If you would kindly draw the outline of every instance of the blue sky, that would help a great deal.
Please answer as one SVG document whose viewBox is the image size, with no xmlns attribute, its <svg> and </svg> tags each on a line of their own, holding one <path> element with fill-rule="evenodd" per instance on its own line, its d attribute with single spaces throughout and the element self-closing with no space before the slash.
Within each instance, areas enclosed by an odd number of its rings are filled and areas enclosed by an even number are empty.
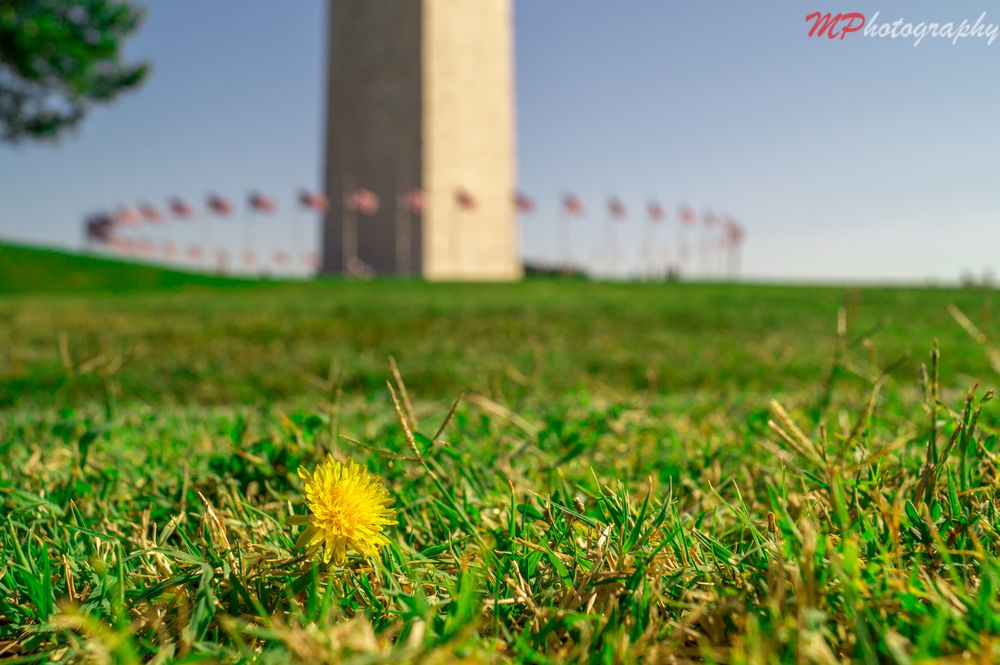
<svg viewBox="0 0 1000 665">
<path fill-rule="evenodd" d="M 1000 92 L 994 84 L 1000 43 L 930 41 L 916 48 L 907 42 L 850 35 L 846 40 L 808 39 L 804 16 L 816 7 L 914 21 L 975 19 L 990 7 L 984 2 L 808 2 L 521 0 L 515 2 L 519 183 L 540 208 L 522 221 L 522 246 L 526 257 L 553 256 L 557 200 L 572 189 L 587 203 L 589 215 L 574 223 L 574 254 L 599 262 L 605 201 L 615 194 L 634 210 L 629 220 L 617 227 L 622 269 L 639 266 L 643 231 L 639 210 L 650 197 L 660 198 L 674 223 L 680 202 L 734 216 L 747 227 L 743 274 L 764 279 L 954 280 L 966 269 L 979 274 L 996 268 L 1000 229 L 1000 134 L 996 131 Z M 321 182 L 325 61 L 325 5 L 322 1 L 158 0 L 148 3 L 147 23 L 128 46 L 129 57 L 149 59 L 155 68 L 145 88 L 91 114 L 79 132 L 56 146 L 0 147 L 0 237 L 64 245 L 78 243 L 80 218 L 88 210 L 146 199 L 159 203 L 174 192 L 198 202 L 212 189 L 236 198 L 257 186 L 277 198 L 282 208 L 274 220 L 257 224 L 261 244 L 287 244 L 292 192 Z M 657 258 L 672 253 L 673 229 L 658 229 L 653 251 Z M 231 234 L 217 222 L 215 235 Z M 1000 9 L 986 19 L 1000 21 Z"/>
</svg>

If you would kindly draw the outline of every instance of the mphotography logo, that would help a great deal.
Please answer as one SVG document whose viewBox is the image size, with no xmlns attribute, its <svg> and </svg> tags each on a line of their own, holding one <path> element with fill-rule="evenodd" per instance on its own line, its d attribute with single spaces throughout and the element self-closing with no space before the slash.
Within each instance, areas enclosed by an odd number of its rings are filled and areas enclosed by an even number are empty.
<svg viewBox="0 0 1000 665">
<path fill-rule="evenodd" d="M 805 21 L 809 25 L 808 36 L 816 38 L 826 37 L 831 40 L 838 39 L 842 41 L 850 35 L 859 35 L 869 38 L 887 38 L 911 43 L 913 47 L 918 47 L 927 39 L 938 39 L 950 41 L 954 46 L 962 41 L 971 39 L 984 41 L 988 45 L 992 45 L 1000 35 L 1000 24 L 987 22 L 987 13 L 983 12 L 974 22 L 969 20 L 942 22 L 928 21 L 914 22 L 901 18 L 891 21 L 880 22 L 880 11 L 868 18 L 861 12 L 840 13 L 834 14 L 830 12 L 824 13 L 818 11 L 807 15 Z"/>
</svg>

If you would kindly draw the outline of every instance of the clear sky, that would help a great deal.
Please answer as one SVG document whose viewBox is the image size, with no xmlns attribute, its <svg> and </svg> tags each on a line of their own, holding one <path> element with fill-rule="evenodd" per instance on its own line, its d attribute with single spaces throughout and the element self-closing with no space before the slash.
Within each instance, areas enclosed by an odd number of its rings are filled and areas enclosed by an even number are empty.
<svg viewBox="0 0 1000 665">
<path fill-rule="evenodd" d="M 881 14 L 879 21 L 974 21 L 986 10 L 986 22 L 1000 21 L 1000 12 L 984 1 L 809 2 L 518 0 L 515 11 L 519 182 L 540 208 L 522 221 L 522 247 L 528 258 L 554 255 L 556 206 L 563 191 L 574 190 L 588 206 L 588 216 L 574 223 L 573 253 L 586 260 L 600 260 L 606 198 L 619 195 L 633 214 L 617 227 L 622 269 L 638 267 L 643 234 L 640 210 L 651 196 L 661 200 L 674 224 L 679 203 L 734 216 L 748 229 L 742 261 L 745 275 L 766 279 L 955 280 L 965 269 L 978 273 L 999 268 L 1000 222 L 1000 89 L 995 85 L 1000 45 L 972 39 L 958 44 L 929 38 L 917 48 L 909 41 L 849 35 L 845 40 L 809 39 L 804 15 L 816 8 Z M 275 197 L 282 209 L 274 220 L 257 225 L 261 244 L 287 244 L 292 194 L 300 187 L 320 185 L 325 71 L 325 4 L 319 0 L 287 2 L 256 0 L 155 0 L 148 3 L 147 22 L 126 49 L 130 57 L 151 60 L 154 71 L 143 89 L 91 114 L 79 132 L 55 146 L 0 147 L 0 237 L 62 245 L 77 245 L 81 217 L 86 211 L 147 199 L 159 204 L 175 193 L 200 203 L 210 189 L 238 199 L 255 186 Z M 672 227 L 654 236 L 654 256 L 671 252 Z"/>
</svg>

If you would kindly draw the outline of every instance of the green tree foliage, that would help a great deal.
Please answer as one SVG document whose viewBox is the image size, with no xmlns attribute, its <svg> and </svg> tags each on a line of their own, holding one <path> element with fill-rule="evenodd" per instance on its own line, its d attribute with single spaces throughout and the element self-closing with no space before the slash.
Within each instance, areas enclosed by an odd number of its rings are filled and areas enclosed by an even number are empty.
<svg viewBox="0 0 1000 665">
<path fill-rule="evenodd" d="M 147 63 L 124 63 L 121 52 L 123 41 L 137 29 L 143 19 L 143 11 L 131 4 L 114 0 L 1 0 L 0 5 L 0 139 L 9 142 L 28 140 L 55 140 L 79 123 L 93 104 L 110 102 L 123 92 L 134 89 L 144 81 L 149 70 Z"/>
</svg>

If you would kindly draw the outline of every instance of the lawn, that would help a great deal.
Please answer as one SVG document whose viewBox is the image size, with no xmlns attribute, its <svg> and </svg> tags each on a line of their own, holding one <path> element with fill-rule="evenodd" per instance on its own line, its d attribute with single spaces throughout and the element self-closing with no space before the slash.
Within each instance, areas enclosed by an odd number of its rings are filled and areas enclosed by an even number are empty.
<svg viewBox="0 0 1000 665">
<path fill-rule="evenodd" d="M 805 287 L 723 284 L 622 284 L 546 279 L 499 285 L 384 281 L 242 282 L 2 245 L 0 255 L 0 658 L 14 662 L 635 662 L 912 662 L 940 656 L 1000 658 L 999 412 L 993 402 L 991 292 L 977 289 Z M 300 466 L 313 470 L 328 454 L 366 466 L 387 488 L 397 514 L 377 557 L 349 552 L 342 565 L 296 546 L 306 508 Z"/>
</svg>

